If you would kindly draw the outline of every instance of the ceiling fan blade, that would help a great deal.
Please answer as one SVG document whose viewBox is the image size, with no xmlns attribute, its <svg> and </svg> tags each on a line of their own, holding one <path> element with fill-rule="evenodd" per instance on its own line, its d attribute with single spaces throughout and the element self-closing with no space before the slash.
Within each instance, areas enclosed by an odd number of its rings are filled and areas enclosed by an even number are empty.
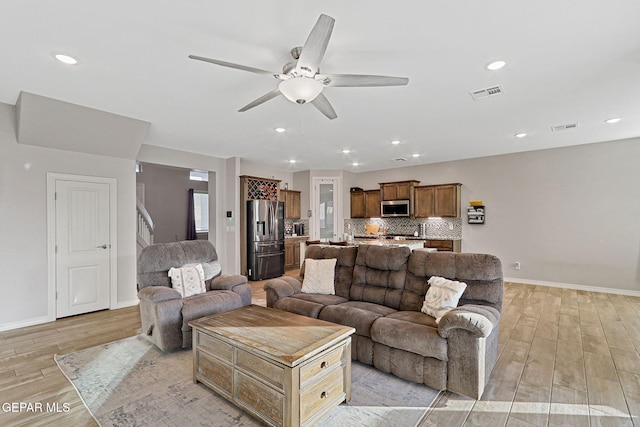
<svg viewBox="0 0 640 427">
<path fill-rule="evenodd" d="M 327 117 L 332 120 L 337 118 L 337 114 L 328 100 L 324 95 L 325 94 L 320 93 L 315 99 L 310 102 L 322 113 Z"/>
<path fill-rule="evenodd" d="M 278 78 L 279 73 L 272 72 L 252 67 L 242 65 L 213 59 L 194 55 L 189 55 L 189 58 L 192 59 L 207 62 L 226 67 L 237 69 L 254 73 L 259 74 L 273 76 Z"/>
<path fill-rule="evenodd" d="M 409 78 L 399 77 L 368 75 L 344 74 L 317 74 L 315 79 L 320 81 L 327 86 L 340 87 L 374 87 L 407 85 L 409 81 Z"/>
<path fill-rule="evenodd" d="M 333 28 L 335 19 L 327 15 L 321 14 L 318 20 L 309 35 L 301 51 L 297 64 L 296 69 L 304 73 L 309 76 L 315 75 L 318 71 L 319 65 L 326 51 Z"/>
<path fill-rule="evenodd" d="M 280 95 L 280 90 L 277 88 L 257 99 L 238 110 L 238 112 L 244 112 L 261 104 Z"/>
</svg>

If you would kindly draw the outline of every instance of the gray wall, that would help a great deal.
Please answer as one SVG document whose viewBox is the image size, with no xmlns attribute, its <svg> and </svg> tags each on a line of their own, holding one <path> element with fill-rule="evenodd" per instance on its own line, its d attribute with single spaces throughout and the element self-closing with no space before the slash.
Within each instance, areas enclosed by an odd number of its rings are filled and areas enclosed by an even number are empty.
<svg viewBox="0 0 640 427">
<path fill-rule="evenodd" d="M 530 152 L 355 174 L 351 184 L 367 189 L 377 188 L 378 183 L 416 178 L 422 185 L 462 182 L 463 229 L 462 234 L 462 251 L 467 252 L 482 252 L 495 254 L 502 259 L 505 276 L 533 283 L 564 284 L 630 291 L 640 297 L 640 168 L 637 163 L 640 158 L 640 138 Z M 482 199 L 486 207 L 486 223 L 482 225 L 468 225 L 466 219 L 466 207 L 470 199 Z M 521 262 L 521 270 L 514 270 L 515 261 Z"/>
<path fill-rule="evenodd" d="M 189 178 L 190 169 L 143 163 L 142 172 L 136 174 L 136 182 L 145 184 L 145 207 L 153 220 L 155 229 L 154 236 L 154 243 L 164 243 L 185 240 L 187 235 L 188 197 L 188 192 L 190 188 L 201 191 L 208 191 L 208 182 L 192 181 Z M 214 192 L 211 197 L 215 196 Z"/>
<path fill-rule="evenodd" d="M 48 290 L 47 219 L 46 174 L 50 172 L 78 175 L 109 177 L 117 179 L 117 267 L 116 308 L 137 303 L 136 274 L 135 161 L 91 154 L 86 154 L 27 145 L 17 143 L 15 131 L 15 106 L 0 103 L 0 269 L 2 276 L 0 283 L 0 330 L 40 323 L 50 320 Z"/>
</svg>

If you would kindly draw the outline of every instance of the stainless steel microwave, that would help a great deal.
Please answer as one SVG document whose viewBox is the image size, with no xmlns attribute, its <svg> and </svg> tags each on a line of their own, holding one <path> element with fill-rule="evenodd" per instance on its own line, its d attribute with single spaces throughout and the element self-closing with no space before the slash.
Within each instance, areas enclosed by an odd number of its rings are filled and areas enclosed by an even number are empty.
<svg viewBox="0 0 640 427">
<path fill-rule="evenodd" d="M 410 200 L 395 200 L 391 201 L 381 201 L 381 217 L 410 217 Z"/>
</svg>

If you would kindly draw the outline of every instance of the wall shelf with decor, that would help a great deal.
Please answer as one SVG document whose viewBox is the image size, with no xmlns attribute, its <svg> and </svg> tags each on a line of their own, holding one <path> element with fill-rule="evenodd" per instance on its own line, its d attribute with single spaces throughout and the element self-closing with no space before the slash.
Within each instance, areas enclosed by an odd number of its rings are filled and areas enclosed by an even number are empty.
<svg viewBox="0 0 640 427">
<path fill-rule="evenodd" d="M 472 200 L 467 208 L 468 224 L 485 224 L 485 207 L 482 203 L 482 201 L 474 201 Z"/>
</svg>

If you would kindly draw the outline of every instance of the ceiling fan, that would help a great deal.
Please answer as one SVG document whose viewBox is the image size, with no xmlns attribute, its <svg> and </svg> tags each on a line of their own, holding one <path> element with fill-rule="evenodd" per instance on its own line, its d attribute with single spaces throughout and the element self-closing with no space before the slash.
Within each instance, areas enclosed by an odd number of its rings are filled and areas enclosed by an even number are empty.
<svg viewBox="0 0 640 427">
<path fill-rule="evenodd" d="M 285 64 L 281 73 L 268 71 L 252 67 L 189 54 L 189 58 L 263 75 L 272 76 L 281 81 L 278 87 L 243 107 L 238 112 L 244 112 L 265 102 L 281 94 L 290 101 L 299 104 L 311 103 L 322 113 L 330 119 L 335 119 L 337 115 L 331 104 L 322 92 L 325 87 L 366 87 L 407 85 L 409 78 L 371 75 L 343 74 L 321 74 L 319 68 L 329 42 L 335 21 L 333 17 L 321 14 L 303 46 L 293 48 L 290 52 L 295 61 Z"/>
</svg>

